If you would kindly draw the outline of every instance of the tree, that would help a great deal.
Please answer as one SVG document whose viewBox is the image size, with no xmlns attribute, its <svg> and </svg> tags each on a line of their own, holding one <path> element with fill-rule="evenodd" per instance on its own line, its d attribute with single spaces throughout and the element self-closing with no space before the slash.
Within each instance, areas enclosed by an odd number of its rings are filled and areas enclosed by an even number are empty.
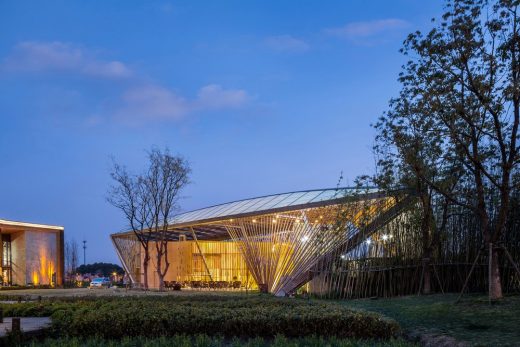
<svg viewBox="0 0 520 347">
<path fill-rule="evenodd" d="M 75 239 L 73 239 L 66 241 L 64 247 L 65 269 L 67 275 L 71 278 L 76 274 L 76 270 L 78 265 L 79 246 Z"/>
<path fill-rule="evenodd" d="M 144 179 L 147 191 L 150 195 L 150 211 L 151 217 L 148 227 L 153 230 L 158 237 L 155 243 L 156 249 L 156 269 L 159 280 L 159 289 L 164 290 L 164 277 L 170 265 L 168 259 L 169 223 L 173 214 L 177 209 L 178 200 L 180 191 L 189 183 L 189 175 L 191 170 L 187 161 L 181 157 L 177 156 L 172 156 L 167 149 L 163 152 L 157 149 L 153 149 L 149 154 L 150 167 Z"/>
<path fill-rule="evenodd" d="M 390 109 L 373 127 L 377 130 L 376 141 L 373 149 L 377 159 L 377 173 L 371 180 L 376 186 L 391 191 L 403 188 L 416 194 L 419 202 L 418 213 L 411 215 L 412 219 L 418 226 L 422 242 L 422 281 L 421 285 L 423 293 L 428 294 L 431 290 L 431 273 L 430 269 L 434 250 L 439 244 L 442 231 L 447 219 L 448 200 L 438 198 L 428 182 L 434 182 L 439 185 L 453 188 L 457 182 L 460 173 L 448 168 L 447 163 L 439 159 L 443 140 L 435 130 L 430 119 L 415 110 L 413 105 L 408 102 L 408 98 L 411 93 L 410 86 L 415 86 L 417 82 L 413 80 L 413 84 L 404 82 L 400 97 L 393 99 L 390 103 Z M 436 218 L 435 205 L 440 205 L 443 211 L 440 218 Z"/>
<path fill-rule="evenodd" d="M 485 246 L 489 251 L 490 278 L 489 293 L 491 299 L 502 298 L 498 252 L 495 244 L 502 238 L 510 207 L 510 196 L 514 187 L 512 180 L 519 163 L 517 139 L 520 120 L 520 44 L 518 8 L 519 2 L 511 0 L 449 0 L 446 4 L 446 11 L 440 23 L 426 35 L 416 32 L 409 35 L 404 44 L 403 53 L 411 57 L 410 61 L 405 65 L 399 79 L 402 85 L 401 93 L 396 102 L 391 103 L 391 111 L 383 117 L 385 124 L 380 130 L 389 131 L 393 145 L 411 149 L 412 154 L 423 162 L 410 172 L 424 186 L 438 194 L 451 204 L 463 207 L 477 216 L 480 230 Z M 405 136 L 409 130 L 405 128 L 415 121 L 420 121 L 428 127 L 420 129 L 419 138 Z M 425 153 L 414 149 L 414 142 L 421 146 L 433 140 L 435 145 Z M 432 154 L 436 160 L 428 161 L 428 154 Z"/>
<path fill-rule="evenodd" d="M 119 265 L 110 263 L 105 263 L 101 262 L 97 263 L 81 265 L 76 269 L 79 274 L 97 274 L 102 276 L 107 277 L 111 276 L 114 272 L 120 275 L 124 274 L 124 270 Z"/>
<path fill-rule="evenodd" d="M 130 174 L 125 167 L 118 164 L 114 161 L 111 176 L 115 183 L 109 190 L 107 201 L 122 211 L 128 223 L 128 227 L 133 231 L 143 250 L 143 286 L 146 291 L 148 288 L 148 270 L 150 258 L 149 246 L 152 238 L 151 230 L 147 228 L 150 219 L 149 196 L 145 182 L 142 176 Z"/>
<path fill-rule="evenodd" d="M 145 253 L 143 262 L 145 281 L 145 288 L 148 288 L 147 278 L 148 274 L 148 263 L 150 259 L 150 247 L 152 239 L 155 246 L 155 270 L 159 279 L 159 289 L 164 290 L 164 277 L 169 267 L 168 254 L 168 243 L 170 239 L 169 223 L 178 207 L 179 192 L 189 183 L 190 165 L 183 157 L 171 155 L 168 149 L 162 151 L 154 148 L 148 154 L 148 168 L 143 174 L 131 176 L 122 166 L 115 164 L 112 176 L 118 184 L 110 190 L 109 201 L 123 211 L 131 227 L 143 247 Z"/>
</svg>

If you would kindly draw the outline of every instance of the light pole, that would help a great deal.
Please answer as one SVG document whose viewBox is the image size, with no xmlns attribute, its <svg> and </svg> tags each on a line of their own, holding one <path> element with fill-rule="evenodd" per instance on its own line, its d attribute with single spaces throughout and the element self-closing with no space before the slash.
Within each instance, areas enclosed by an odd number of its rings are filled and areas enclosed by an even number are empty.
<svg viewBox="0 0 520 347">
<path fill-rule="evenodd" d="M 86 242 L 88 241 L 84 240 L 83 241 L 84 260 L 83 265 L 86 265 Z"/>
</svg>

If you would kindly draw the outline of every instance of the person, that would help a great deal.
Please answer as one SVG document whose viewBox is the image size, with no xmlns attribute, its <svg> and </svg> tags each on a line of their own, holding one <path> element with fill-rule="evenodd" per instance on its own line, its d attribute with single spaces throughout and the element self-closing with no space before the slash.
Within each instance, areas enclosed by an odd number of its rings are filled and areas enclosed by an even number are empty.
<svg viewBox="0 0 520 347">
<path fill-rule="evenodd" d="M 124 276 L 123 277 L 123 284 L 125 288 L 126 291 L 128 291 L 130 285 L 130 281 L 127 273 L 125 272 Z"/>
</svg>

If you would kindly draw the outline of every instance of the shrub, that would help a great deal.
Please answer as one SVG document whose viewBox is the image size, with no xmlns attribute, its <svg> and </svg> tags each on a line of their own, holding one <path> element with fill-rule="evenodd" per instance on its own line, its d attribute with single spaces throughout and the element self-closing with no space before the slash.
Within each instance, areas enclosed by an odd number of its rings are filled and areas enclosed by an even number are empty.
<svg viewBox="0 0 520 347">
<path fill-rule="evenodd" d="M 402 340 L 392 340 L 383 342 L 371 340 L 360 340 L 310 337 L 294 339 L 289 339 L 283 336 L 277 336 L 273 339 L 254 338 L 250 339 L 242 339 L 234 338 L 230 340 L 226 340 L 220 337 L 210 337 L 206 335 L 187 336 L 185 335 L 177 335 L 169 338 L 164 337 L 149 339 L 151 338 L 124 338 L 120 340 L 107 340 L 96 338 L 81 339 L 75 338 L 47 339 L 41 342 L 34 342 L 27 346 L 34 347 L 60 347 L 64 346 L 85 347 L 133 347 L 137 346 L 156 347 L 188 347 L 192 346 L 203 347 L 381 347 L 385 346 L 390 347 L 413 347 L 415 345 Z"/>
<path fill-rule="evenodd" d="M 280 334 L 290 337 L 317 336 L 334 336 L 344 338 L 388 338 L 396 336 L 400 331 L 397 323 L 378 314 L 361 311 L 355 311 L 334 303 L 307 301 L 295 299 L 276 298 L 268 296 L 242 297 L 224 296 L 186 296 L 182 297 L 125 298 L 69 299 L 43 301 L 39 303 L 27 303 L 4 305 L 5 315 L 28 316 L 52 316 L 54 328 L 61 333 L 79 337 L 97 336 L 108 339 L 119 338 L 123 336 L 143 336 L 147 337 L 170 336 L 181 334 L 207 334 L 212 336 L 239 337 L 265 337 L 270 338 Z"/>
</svg>

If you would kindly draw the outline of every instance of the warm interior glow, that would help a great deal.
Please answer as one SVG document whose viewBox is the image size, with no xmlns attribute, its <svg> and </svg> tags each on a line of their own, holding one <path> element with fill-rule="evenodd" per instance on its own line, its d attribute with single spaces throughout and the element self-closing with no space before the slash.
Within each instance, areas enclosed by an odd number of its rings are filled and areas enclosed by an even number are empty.
<svg viewBox="0 0 520 347">
<path fill-rule="evenodd" d="M 39 283 L 39 277 L 37 272 L 35 271 L 33 271 L 32 276 L 32 282 L 34 285 L 38 285 Z"/>
<path fill-rule="evenodd" d="M 46 284 L 53 285 L 52 281 L 53 275 L 55 272 L 55 267 L 54 262 L 50 259 L 52 259 L 48 253 L 48 249 L 42 246 L 39 250 L 39 264 L 37 271 L 33 271 L 32 280 L 33 278 L 33 284 L 37 285 L 40 284 Z"/>
</svg>

